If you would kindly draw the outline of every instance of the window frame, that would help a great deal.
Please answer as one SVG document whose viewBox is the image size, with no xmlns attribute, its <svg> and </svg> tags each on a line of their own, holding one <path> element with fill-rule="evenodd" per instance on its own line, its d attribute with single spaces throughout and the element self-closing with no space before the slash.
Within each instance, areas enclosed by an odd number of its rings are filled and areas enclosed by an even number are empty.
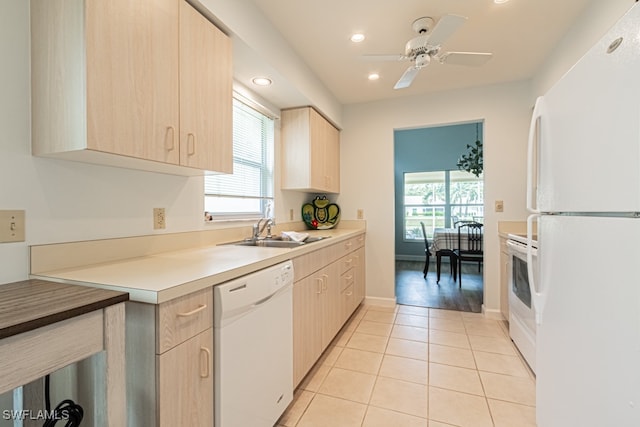
<svg viewBox="0 0 640 427">
<path fill-rule="evenodd" d="M 436 222 L 435 210 L 439 209 L 443 211 L 443 227 L 448 228 L 453 226 L 452 221 L 452 213 L 456 208 L 463 207 L 480 208 L 481 213 L 484 213 L 484 182 L 482 174 L 477 180 L 482 184 L 482 196 L 479 203 L 452 203 L 452 185 L 451 172 L 461 172 L 457 170 L 436 170 L 438 171 L 403 172 L 403 183 L 402 212 L 403 216 L 402 223 L 402 236 L 403 242 L 412 243 L 423 241 L 422 229 L 415 233 L 415 238 L 411 238 L 407 237 L 408 231 L 407 223 L 410 217 L 407 213 L 409 209 L 418 211 L 420 209 L 427 210 L 431 209 L 433 213 L 434 223 Z M 407 196 L 406 192 L 407 184 L 407 175 L 413 174 L 426 173 L 444 173 L 444 203 L 407 203 Z M 439 228 L 425 223 L 425 228 L 427 232 L 427 238 L 433 238 L 433 228 Z"/>
<path fill-rule="evenodd" d="M 278 117 L 267 108 L 255 101 L 239 93 L 234 91 L 233 98 L 234 107 L 233 132 L 234 151 L 233 155 L 234 171 L 238 169 L 235 165 L 246 166 L 254 170 L 259 170 L 258 176 L 260 181 L 259 195 L 251 194 L 225 193 L 222 189 L 218 192 L 211 192 L 211 187 L 223 187 L 224 180 L 233 183 L 232 174 L 220 175 L 205 175 L 204 180 L 204 208 L 205 222 L 252 221 L 269 215 L 274 212 L 275 174 L 274 166 L 275 160 L 275 122 Z M 268 128 L 261 130 L 261 148 L 260 161 L 238 154 L 244 150 L 237 150 L 237 113 L 237 108 L 253 110 L 249 113 L 260 114 L 260 126 Z M 210 208 L 215 199 L 222 200 L 226 203 L 237 203 L 236 207 L 258 201 L 260 207 L 254 210 L 241 208 L 236 211 L 229 209 L 222 209 L 218 211 Z M 215 184 L 206 181 L 215 179 L 220 176 L 223 181 Z M 235 182 L 237 188 L 244 187 Z M 230 184 L 225 188 L 232 188 L 234 184 Z"/>
</svg>

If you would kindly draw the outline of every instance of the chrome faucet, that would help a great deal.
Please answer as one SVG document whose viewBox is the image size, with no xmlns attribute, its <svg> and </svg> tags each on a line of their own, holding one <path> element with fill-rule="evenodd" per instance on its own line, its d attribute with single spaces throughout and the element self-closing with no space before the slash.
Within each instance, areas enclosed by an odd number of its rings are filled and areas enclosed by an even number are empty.
<svg viewBox="0 0 640 427">
<path fill-rule="evenodd" d="M 259 239 L 261 235 L 265 228 L 267 229 L 267 233 L 266 238 L 272 238 L 271 230 L 271 226 L 275 225 L 275 220 L 272 218 L 261 218 L 257 223 L 253 225 L 253 234 L 252 238 L 255 240 Z M 261 226 L 262 223 L 262 228 Z"/>
</svg>

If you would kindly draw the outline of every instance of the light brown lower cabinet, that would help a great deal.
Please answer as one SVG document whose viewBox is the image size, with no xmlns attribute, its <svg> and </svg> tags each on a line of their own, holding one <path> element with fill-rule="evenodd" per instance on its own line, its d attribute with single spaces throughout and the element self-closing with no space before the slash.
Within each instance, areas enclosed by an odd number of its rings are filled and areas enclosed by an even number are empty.
<svg viewBox="0 0 640 427">
<path fill-rule="evenodd" d="M 133 302 L 127 303 L 126 312 L 127 421 L 129 426 L 144 427 L 173 427 L 177 426 L 212 427 L 214 418 L 214 373 L 213 296 L 212 288 L 208 288 L 158 305 Z"/>
<path fill-rule="evenodd" d="M 293 334 L 294 362 L 293 371 L 294 387 L 298 385 L 364 298 L 364 234 L 357 237 L 302 256 L 294 259 L 293 318 Z"/>
<path fill-rule="evenodd" d="M 213 327 L 164 353 L 156 356 L 158 369 L 158 401 L 159 425 L 166 426 L 211 426 L 213 418 L 213 393 L 214 389 L 213 362 Z"/>
<path fill-rule="evenodd" d="M 321 320 L 322 310 L 320 302 L 321 297 L 321 279 L 313 276 L 309 276 L 294 283 L 293 294 L 293 316 L 294 322 L 293 326 L 294 356 L 293 373 L 294 385 L 297 385 L 319 357 L 322 352 L 322 344 L 319 338 L 322 334 L 322 327 Z"/>
</svg>

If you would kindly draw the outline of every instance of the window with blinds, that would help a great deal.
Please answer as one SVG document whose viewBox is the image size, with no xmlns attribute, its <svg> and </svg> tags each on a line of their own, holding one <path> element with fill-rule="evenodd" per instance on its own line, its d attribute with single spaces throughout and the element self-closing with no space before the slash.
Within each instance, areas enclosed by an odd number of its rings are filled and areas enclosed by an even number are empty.
<svg viewBox="0 0 640 427">
<path fill-rule="evenodd" d="M 234 219 L 249 219 L 267 216 L 269 210 L 272 214 L 273 195 L 274 119 L 261 112 L 234 97 L 233 104 L 233 174 L 205 176 L 205 220 Z"/>
</svg>

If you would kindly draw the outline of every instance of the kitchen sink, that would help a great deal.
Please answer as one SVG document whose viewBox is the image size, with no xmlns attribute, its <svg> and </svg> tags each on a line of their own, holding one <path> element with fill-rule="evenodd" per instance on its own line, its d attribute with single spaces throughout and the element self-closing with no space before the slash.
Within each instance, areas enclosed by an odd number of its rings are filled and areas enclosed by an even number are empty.
<svg viewBox="0 0 640 427">
<path fill-rule="evenodd" d="M 317 236 L 315 237 L 309 237 L 302 242 L 299 242 L 291 240 L 284 240 L 280 237 L 267 238 L 261 239 L 247 239 L 240 241 L 225 243 L 225 245 L 250 246 L 263 247 L 292 248 L 294 248 L 326 239 L 331 236 Z"/>
<path fill-rule="evenodd" d="M 304 242 L 300 242 L 283 240 L 265 239 L 259 240 L 247 240 L 236 242 L 230 244 L 241 246 L 249 246 L 268 247 L 291 248 L 297 247 L 305 244 Z"/>
</svg>

